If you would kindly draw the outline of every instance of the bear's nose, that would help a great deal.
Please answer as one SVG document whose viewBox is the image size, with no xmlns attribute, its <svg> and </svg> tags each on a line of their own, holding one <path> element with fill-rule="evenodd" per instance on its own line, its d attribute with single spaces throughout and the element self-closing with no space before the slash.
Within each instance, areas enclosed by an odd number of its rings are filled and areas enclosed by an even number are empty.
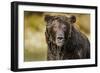
<svg viewBox="0 0 100 73">
<path fill-rule="evenodd" d="M 57 37 L 57 39 L 61 40 L 65 38 L 62 37 Z"/>
</svg>

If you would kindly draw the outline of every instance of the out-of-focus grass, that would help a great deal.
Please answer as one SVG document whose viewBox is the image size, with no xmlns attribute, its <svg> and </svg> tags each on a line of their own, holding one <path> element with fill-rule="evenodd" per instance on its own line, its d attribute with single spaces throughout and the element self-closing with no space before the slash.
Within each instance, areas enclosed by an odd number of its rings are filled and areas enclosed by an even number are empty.
<svg viewBox="0 0 100 73">
<path fill-rule="evenodd" d="M 47 60 L 47 46 L 45 38 L 45 30 L 46 26 L 44 20 L 44 15 L 47 14 L 48 14 L 48 13 L 39 12 L 35 12 L 25 11 L 24 14 L 24 27 L 25 25 L 24 29 L 25 27 L 24 32 L 24 60 L 25 62 L 36 61 L 42 61 Z M 77 19 L 77 20 L 76 24 L 78 25 L 80 30 L 87 36 L 89 37 L 90 35 L 90 15 L 88 14 L 76 14 L 72 13 L 74 14 L 67 13 L 70 15 L 75 15 Z M 60 13 L 49 13 L 50 14 L 62 14 Z"/>
<path fill-rule="evenodd" d="M 25 55 L 25 61 L 42 61 L 46 60 L 46 58 L 45 49 L 33 47 L 33 48 L 37 48 L 36 49 L 29 51 L 31 50 L 25 49 L 25 53 L 24 51 Z M 43 50 L 38 50 L 41 49 Z"/>
<path fill-rule="evenodd" d="M 25 26 L 24 35 L 25 38 L 23 39 L 25 40 L 24 45 L 25 45 L 24 48 L 25 46 L 24 51 L 24 61 L 37 61 L 46 60 L 47 58 L 47 46 L 45 40 L 45 35 L 44 37 L 45 33 L 45 25 L 43 20 L 43 16 L 41 12 L 36 13 L 34 12 L 24 12 L 24 22 Z"/>
</svg>

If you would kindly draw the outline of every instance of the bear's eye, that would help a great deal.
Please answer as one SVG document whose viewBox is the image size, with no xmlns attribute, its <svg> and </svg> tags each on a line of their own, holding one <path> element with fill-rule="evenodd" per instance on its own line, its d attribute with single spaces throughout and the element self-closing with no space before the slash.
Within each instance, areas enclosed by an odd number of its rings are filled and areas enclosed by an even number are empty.
<svg viewBox="0 0 100 73">
<path fill-rule="evenodd" d="M 57 31 L 57 27 L 56 24 L 53 28 L 54 31 Z"/>
<path fill-rule="evenodd" d="M 66 26 L 64 25 L 63 24 L 62 28 L 65 32 L 66 29 Z"/>
</svg>

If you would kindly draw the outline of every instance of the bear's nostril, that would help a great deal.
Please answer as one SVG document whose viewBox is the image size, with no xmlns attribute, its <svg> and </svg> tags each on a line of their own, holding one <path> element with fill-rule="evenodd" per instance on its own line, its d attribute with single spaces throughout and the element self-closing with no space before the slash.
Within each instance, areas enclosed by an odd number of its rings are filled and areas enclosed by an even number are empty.
<svg viewBox="0 0 100 73">
<path fill-rule="evenodd" d="M 57 37 L 57 39 L 61 40 L 65 38 L 62 37 Z"/>
</svg>

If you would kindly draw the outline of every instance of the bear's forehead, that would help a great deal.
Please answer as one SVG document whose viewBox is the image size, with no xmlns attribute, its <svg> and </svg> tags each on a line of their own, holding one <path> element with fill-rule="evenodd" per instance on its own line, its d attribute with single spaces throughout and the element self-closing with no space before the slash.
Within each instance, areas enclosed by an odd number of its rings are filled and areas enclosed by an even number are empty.
<svg viewBox="0 0 100 73">
<path fill-rule="evenodd" d="M 54 19 L 63 19 L 61 20 L 69 19 L 69 16 L 65 16 L 60 15 L 56 16 L 53 16 Z"/>
<path fill-rule="evenodd" d="M 67 24 L 69 23 L 65 22 L 60 22 L 56 20 L 54 20 L 51 25 L 52 26 L 56 28 L 58 28 L 62 29 L 63 27 L 67 27 Z"/>
<path fill-rule="evenodd" d="M 68 22 L 69 18 L 69 16 L 68 16 L 56 15 L 58 16 L 53 16 L 53 21 L 56 20 L 59 22 L 60 21 Z"/>
<path fill-rule="evenodd" d="M 53 16 L 53 18 L 52 22 L 55 23 L 64 23 L 69 22 L 69 17 L 65 16 Z"/>
</svg>

